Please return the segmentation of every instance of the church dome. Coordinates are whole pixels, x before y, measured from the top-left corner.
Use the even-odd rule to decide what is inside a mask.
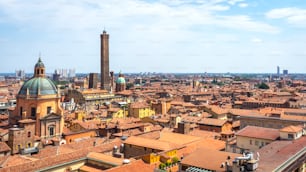
[[[57,94],[57,89],[53,82],[50,79],[42,77],[35,77],[25,82],[21,88],[18,94],[19,95],[27,95],[27,91],[28,92],[30,96],[45,95],[52,95]]]
[[[117,84],[125,84],[126,82],[124,77],[118,77],[118,79],[116,81]]]
[[[45,68],[44,64],[41,60],[41,59],[40,57],[37,63],[36,62],[35,68]]]

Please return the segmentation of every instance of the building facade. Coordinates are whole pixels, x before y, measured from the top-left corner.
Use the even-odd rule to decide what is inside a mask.
[[[59,92],[54,84],[50,79],[46,78],[45,71],[45,67],[43,63],[40,58],[39,59],[35,66],[34,71],[34,76],[23,84],[17,96],[17,104],[15,109],[10,113],[9,122],[11,126],[20,124],[19,120],[31,119],[35,121],[35,132],[34,134],[42,139],[47,139],[60,138],[62,134],[62,130],[64,123],[63,116],[62,118],[63,112],[60,102],[60,96]]]
[[[89,76],[89,88],[92,89],[90,88],[97,89],[98,79],[98,73],[90,73]]]

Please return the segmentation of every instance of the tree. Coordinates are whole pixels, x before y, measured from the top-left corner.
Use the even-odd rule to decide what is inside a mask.
[[[167,160],[166,165],[167,167],[171,165],[171,162],[168,162]]]
[[[159,169],[163,169],[167,166],[163,163],[160,163],[159,165]]]
[[[177,157],[173,157],[172,160],[172,164],[174,164],[178,162],[179,160]]]
[[[258,88],[261,89],[269,89],[269,87],[266,83],[262,82],[260,82],[262,83],[258,85]]]

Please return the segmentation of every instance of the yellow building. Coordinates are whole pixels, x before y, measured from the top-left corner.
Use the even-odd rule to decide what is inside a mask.
[[[51,139],[55,137],[60,139],[62,132],[64,121],[62,115],[63,115],[63,111],[60,105],[60,95],[58,89],[50,79],[46,78],[45,71],[45,67],[43,63],[39,57],[39,59],[35,66],[34,71],[34,76],[23,84],[17,96],[17,104],[15,110],[11,112],[9,121],[11,125],[17,125],[19,120],[30,119],[35,120],[35,135],[43,139]]]
[[[137,103],[131,103],[129,107],[129,116],[131,117],[140,118],[149,117],[153,115],[155,115],[155,111],[151,109],[149,105],[145,103],[139,102],[135,102]]]
[[[164,162],[171,162],[171,158],[176,157],[177,157],[177,150],[183,148],[184,146],[177,144],[171,143],[164,141],[145,138],[135,136],[131,136],[126,140],[124,142],[124,154],[125,158],[137,158],[135,159],[142,158],[146,163],[155,164],[153,163]]]
[[[125,110],[120,108],[111,108],[107,110],[107,117],[110,118],[124,118],[128,116],[128,111]]]

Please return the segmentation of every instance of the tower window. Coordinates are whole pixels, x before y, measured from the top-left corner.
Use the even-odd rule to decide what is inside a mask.
[[[20,107],[20,116],[22,116],[23,111],[23,107]]]
[[[28,133],[28,137],[31,137],[31,132],[29,131]]]
[[[36,117],[36,108],[32,107],[31,110],[31,117]]]
[[[42,68],[40,73],[43,74],[44,73],[43,70]]]
[[[50,114],[51,112],[51,106],[48,106],[47,109],[47,114]]]

